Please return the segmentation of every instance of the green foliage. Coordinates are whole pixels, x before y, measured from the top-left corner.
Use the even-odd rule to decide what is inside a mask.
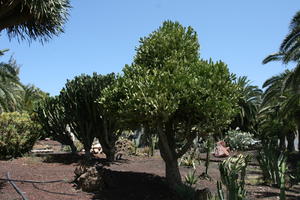
[[[44,101],[48,96],[49,95],[33,85],[29,85],[23,85],[23,92],[21,104],[21,108],[22,110],[30,113],[34,111],[37,106],[38,106],[40,102]]]
[[[102,97],[102,91],[113,83],[115,79],[115,74],[110,74],[103,76],[95,73],[91,76],[85,75],[76,76],[73,80],[68,80],[65,86],[61,91],[60,95],[60,99],[64,108],[67,124],[70,126],[71,130],[84,146],[86,154],[87,152],[88,154],[95,136],[98,138],[104,152],[109,159],[113,159],[114,153],[114,146],[117,139],[117,122],[113,115],[110,115],[109,110],[103,109],[103,104],[100,104],[96,101]]]
[[[278,152],[278,148],[275,147],[273,142],[267,142],[269,143],[264,143],[262,148],[258,153],[257,159],[260,167],[263,173],[263,177],[266,182],[281,188],[285,183],[286,173],[287,169],[286,162],[286,155],[283,153]]]
[[[250,148],[259,143],[259,141],[255,139],[254,140],[254,135],[248,132],[243,132],[240,130],[229,130],[226,134],[225,140],[226,144],[228,144],[231,149],[236,150],[246,150]]]
[[[0,31],[6,29],[9,37],[17,37],[20,39],[36,40],[39,39],[43,41],[50,39],[53,35],[57,35],[63,31],[63,26],[67,20],[68,14],[70,7],[69,0],[42,0],[44,1],[28,0],[21,1],[15,0],[11,0],[9,1],[1,1],[0,4]]]
[[[195,150],[191,150],[189,151],[182,156],[179,163],[180,166],[193,167],[195,170],[196,164],[196,160],[197,162],[195,155],[196,151],[195,153]]]
[[[220,173],[222,182],[226,187],[227,190],[226,195],[227,199],[234,200],[245,200],[246,198],[245,182],[246,170],[247,166],[251,159],[249,155],[248,156],[244,156],[240,154],[236,157],[231,157],[226,160],[223,161],[219,166]],[[222,199],[222,195],[224,198],[223,192],[219,190],[219,198]],[[220,185],[218,185],[218,190],[222,189]]]
[[[44,137],[51,137],[55,140],[60,142],[61,143],[66,145],[70,145],[71,150],[74,152],[76,151],[76,147],[73,142],[70,132],[67,130],[67,126],[68,126],[64,108],[58,97],[47,97],[42,103],[41,101],[35,112],[36,115],[35,120],[41,124],[42,130],[44,133]]]
[[[17,65],[15,60],[11,59],[7,62],[9,63],[1,62],[0,65],[0,113],[3,112],[11,112],[21,110],[22,92],[23,92],[22,85],[20,82],[19,77],[19,66]]]
[[[235,82],[239,88],[238,92],[240,96],[239,95],[238,102],[238,112],[230,126],[235,130],[238,126],[242,131],[247,131],[256,132],[257,126],[257,115],[259,107],[261,103],[262,90],[257,86],[251,85],[251,83],[246,76],[241,76],[243,77],[238,77],[238,78]]]
[[[123,75],[120,75],[115,86],[105,90],[105,97],[101,102],[108,102],[108,106],[114,107],[125,122],[129,124],[146,124],[155,130],[159,137],[159,146],[161,154],[164,160],[172,163],[167,166],[173,166],[178,173],[175,178],[174,174],[169,176],[167,168],[167,180],[173,179],[177,179],[176,182],[180,182],[180,177],[177,164],[177,159],[181,157],[191,146],[195,138],[198,133],[209,133],[228,125],[236,111],[235,107],[237,100],[237,87],[233,82],[234,76],[230,74],[226,65],[222,62],[203,61],[199,59],[199,45],[196,32],[190,27],[185,28],[177,22],[165,21],[163,25],[146,37],[140,40],[140,45],[137,49],[137,54],[132,65],[126,65],[123,70]],[[113,101],[118,98],[120,101]]]
[[[33,146],[36,141],[40,136],[40,129],[39,125],[31,120],[29,115],[25,113],[11,112],[13,113],[4,113],[0,114],[0,158],[3,159],[11,157],[15,157],[22,156],[22,154],[26,153],[31,150]]]
[[[185,183],[190,187],[191,187],[197,183],[198,181],[198,176],[196,175],[196,171],[194,168],[193,172],[188,172],[188,173],[185,177]]]

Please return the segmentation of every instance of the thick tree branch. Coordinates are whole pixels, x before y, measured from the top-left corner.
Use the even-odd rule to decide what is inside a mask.
[[[170,147],[167,137],[163,130],[162,124],[159,121],[157,127],[157,128],[159,136],[159,141],[161,145],[161,152],[165,155],[161,157],[165,158],[164,159],[164,160],[168,160],[169,161],[173,159],[173,155],[171,150]]]
[[[195,133],[191,133],[188,138],[186,143],[176,155],[177,158],[179,158],[183,156],[188,150],[191,146],[193,142],[193,141],[196,137],[196,134]]]

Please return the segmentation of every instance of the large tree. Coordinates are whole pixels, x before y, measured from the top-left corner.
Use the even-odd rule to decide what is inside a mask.
[[[0,0],[0,32],[5,29],[10,37],[17,37],[21,39],[35,40],[39,39],[42,41],[47,40],[53,36],[63,32],[63,27],[67,19],[70,6],[69,0],[39,0],[41,1],[33,0]]]
[[[118,107],[118,113],[125,121],[132,122],[139,124],[145,124],[155,130],[159,138],[159,145],[160,153],[166,165],[166,178],[171,188],[176,188],[182,184],[177,160],[191,147],[193,141],[198,134],[212,133],[227,125],[235,112],[235,107],[237,99],[237,87],[233,82],[233,77],[229,72],[227,66],[222,62],[203,61],[199,59],[199,45],[196,32],[190,27],[185,28],[177,22],[166,21],[160,28],[140,40],[140,46],[136,49],[137,53],[132,65],[127,65],[123,70],[124,74],[118,78],[117,82],[113,87],[106,89],[103,102],[107,106]]]

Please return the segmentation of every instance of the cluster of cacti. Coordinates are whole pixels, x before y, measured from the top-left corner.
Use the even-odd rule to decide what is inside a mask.
[[[72,152],[76,152],[77,149],[73,142],[71,134],[67,127],[68,126],[64,109],[58,97],[48,97],[41,103],[40,104],[35,111],[36,115],[36,116],[35,120],[39,122],[41,124],[43,132],[45,137],[51,137],[55,140],[65,145],[69,145],[71,148]]]
[[[65,86],[61,91],[60,95],[60,99],[64,108],[67,122],[71,129],[71,130],[84,146],[86,154],[89,154],[94,137],[98,138],[102,148],[108,159],[114,159],[115,150],[114,149],[115,142],[117,138],[116,134],[116,120],[104,109],[103,105],[97,102],[99,98],[101,98],[102,91],[108,86],[112,84],[115,80],[115,74],[110,74],[103,76],[95,73],[91,76],[87,75],[76,76],[73,80],[68,80]]]
[[[270,143],[265,143],[262,148],[260,152],[259,150],[258,153],[257,160],[261,169],[263,173],[263,175],[264,181],[270,184],[275,185],[279,187],[281,182],[280,173],[281,167],[286,166],[284,163],[286,162],[286,157],[284,153],[280,153],[273,144],[269,142]]]
[[[284,152],[279,153],[277,148],[270,142],[264,144],[262,150],[258,152],[258,154],[257,159],[260,167],[263,173],[263,177],[265,181],[280,188],[280,198],[281,200],[285,200],[286,178],[286,173],[288,168],[286,162],[287,158]]]
[[[246,171],[247,166],[251,159],[250,155],[244,156],[240,154],[236,157],[231,157],[226,160],[223,161],[219,166],[220,173],[221,177],[222,184],[218,183],[218,198],[222,200],[222,199],[235,200],[242,200],[246,199],[245,181]],[[221,184],[225,185],[226,189],[225,195],[224,196],[224,192]]]

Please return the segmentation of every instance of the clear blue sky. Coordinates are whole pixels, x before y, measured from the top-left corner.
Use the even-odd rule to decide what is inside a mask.
[[[0,61],[7,61],[12,54],[21,66],[21,81],[26,84],[31,83],[52,95],[57,95],[66,82],[66,79],[71,79],[75,76],[83,73],[90,74],[94,72],[102,74],[113,72],[121,72],[124,65],[131,63],[140,37],[146,36],[161,25],[164,20],[175,20],[186,26],[191,26],[197,31],[201,48],[200,53],[201,58],[207,59],[211,58],[215,61],[221,60],[228,64],[230,71],[240,76],[245,75],[251,80],[253,84],[261,86],[266,79],[284,70],[284,66],[279,63],[261,64],[262,59],[269,54],[277,51],[280,44],[287,33],[290,20],[300,8],[299,0],[242,0],[133,0],[71,0],[73,8],[70,13],[70,17],[65,27],[65,33],[43,45],[38,42],[33,42],[29,45],[27,41],[18,42],[16,38],[9,41],[5,32],[1,32],[0,43],[0,49],[8,48],[11,50]]]

